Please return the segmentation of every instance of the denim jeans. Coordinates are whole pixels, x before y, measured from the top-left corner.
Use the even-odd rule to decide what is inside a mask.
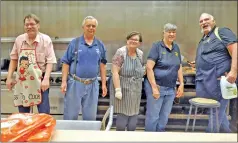
[[[64,115],[63,119],[66,120],[77,120],[81,109],[82,107],[82,114],[83,120],[96,120],[97,109],[99,92],[99,85],[98,80],[93,81],[92,83],[87,85],[78,81],[76,81],[71,77],[69,77],[67,85],[67,91],[64,100]]]
[[[221,98],[219,102],[220,102],[220,106],[218,110],[218,115],[219,125],[220,129],[219,132],[230,133],[232,132],[229,126],[230,124],[227,117],[226,112],[226,110],[228,103],[229,100]],[[216,122],[215,109],[213,109],[213,116],[212,114],[213,118],[213,131],[211,129],[211,116],[209,116],[209,121],[208,126],[206,130],[206,132],[216,132],[217,131],[216,124],[217,126]]]
[[[50,114],[50,110],[49,99],[49,89],[48,89],[40,94],[42,94],[42,101],[41,103],[37,105],[38,111],[39,113],[43,113]],[[30,107],[28,107],[18,106],[18,109],[20,113],[29,113],[30,111]]]
[[[144,83],[145,85],[145,91],[147,98],[147,102],[146,106],[147,108],[146,112],[145,127],[145,131],[154,131],[160,132],[165,131],[165,128],[167,124],[169,115],[170,114],[172,109],[173,103],[175,96],[175,88],[169,87],[160,86],[160,98],[157,100],[155,100],[152,94],[152,89],[150,84],[148,80],[146,79]]]

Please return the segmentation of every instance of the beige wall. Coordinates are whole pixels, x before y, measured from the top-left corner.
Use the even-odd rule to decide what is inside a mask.
[[[67,2],[69,1],[47,1],[43,2],[39,1],[25,1],[19,2],[15,1],[3,1],[1,4],[1,37],[15,37],[22,33],[23,33],[23,19],[26,14],[30,13],[34,13],[40,17],[41,21],[41,32],[48,34],[51,37],[75,37],[82,34],[81,23],[84,17],[88,15],[95,16],[99,22],[99,26],[97,31],[97,35],[102,40],[103,40],[108,50],[108,60],[111,61],[112,56],[118,48],[124,44],[126,34],[132,30],[136,30],[142,32],[144,42],[141,49],[145,51],[145,55],[147,55],[152,43],[153,42],[161,39],[163,25],[169,22],[176,24],[178,26],[177,35],[177,42],[180,46],[182,54],[190,60],[194,59],[196,50],[196,46],[202,35],[201,35],[198,23],[199,16],[203,12],[211,13],[215,18],[218,26],[226,26],[233,30],[237,36],[237,1],[217,1],[213,2],[201,1],[194,1],[190,2],[184,1],[144,1],[124,2],[102,1],[83,1],[79,2],[75,1]],[[58,52],[61,56],[61,52]]]

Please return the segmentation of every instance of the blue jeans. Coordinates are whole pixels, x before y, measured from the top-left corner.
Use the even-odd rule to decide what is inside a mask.
[[[40,94],[42,94],[42,101],[41,103],[37,105],[38,111],[39,113],[43,113],[50,114],[50,110],[49,99],[49,89],[48,89]],[[18,106],[18,109],[20,113],[29,113],[30,111],[30,107],[28,107]]]
[[[152,89],[150,84],[148,80],[146,79],[144,83],[145,85],[145,91],[147,98],[147,102],[146,106],[147,108],[146,112],[145,127],[145,131],[155,131],[160,132],[165,131],[165,128],[168,122],[168,118],[170,114],[172,109],[173,103],[175,96],[175,88],[160,86],[160,98],[157,100],[155,100],[152,94]]]
[[[78,118],[81,107],[82,107],[82,114],[83,120],[96,120],[97,110],[98,101],[99,91],[99,84],[97,80],[93,81],[92,83],[87,85],[82,83],[78,81],[73,80],[72,77],[69,77],[67,85],[67,91],[64,100],[64,115],[63,119],[66,120],[77,120]]]
[[[219,132],[230,133],[232,132],[229,126],[230,124],[227,117],[226,113],[226,109],[228,104],[228,101],[230,100],[224,99],[223,98],[219,100],[220,104],[220,109],[219,107],[218,114],[219,126],[220,128]],[[216,126],[216,122],[215,109],[213,109],[213,132],[216,132],[217,130]],[[208,126],[206,130],[206,132],[212,132],[211,127],[211,116],[209,116],[209,121]]]

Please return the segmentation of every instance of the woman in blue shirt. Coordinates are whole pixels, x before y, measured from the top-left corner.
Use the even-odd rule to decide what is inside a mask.
[[[145,91],[147,98],[147,103],[146,108],[147,106],[145,125],[145,131],[165,131],[165,127],[168,121],[168,117],[172,109],[173,102],[175,97],[182,97],[184,89],[182,69],[180,51],[178,45],[174,41],[176,38],[176,32],[177,26],[173,24],[168,23],[164,25],[163,40],[154,43],[149,53],[147,60],[147,77],[144,82],[145,86]],[[175,90],[177,78],[179,79],[180,85],[178,88],[177,93]]]

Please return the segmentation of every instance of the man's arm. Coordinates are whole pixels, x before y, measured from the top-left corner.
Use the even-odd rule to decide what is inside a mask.
[[[7,78],[6,85],[9,90],[12,90],[12,86],[13,87],[15,83],[12,77],[13,77],[13,74],[17,67],[18,61],[19,60],[11,59],[9,67],[8,72]]]
[[[44,91],[48,89],[50,85],[50,82],[49,82],[51,71],[52,73],[53,64],[57,63],[56,58],[54,51],[53,46],[51,39],[49,39],[49,43],[46,48],[47,48],[46,51],[46,67],[45,74],[43,78],[43,80],[41,84],[41,88],[43,92]]]
[[[18,61],[17,59],[11,59],[10,61],[10,65],[9,66],[7,78],[12,78],[13,74],[17,67]]]
[[[62,65],[62,76],[61,91],[63,93],[65,93],[67,89],[67,79],[69,71],[69,67],[73,61],[73,59],[75,55],[73,54],[74,52],[72,51],[75,51],[74,44],[75,46],[76,39],[74,42],[74,40],[70,42],[66,51],[61,59]],[[77,60],[76,58],[75,60]]]
[[[227,77],[227,81],[231,82],[229,83],[234,83],[236,81],[237,77],[237,38],[235,34],[228,28],[224,27],[225,28],[219,28],[218,33],[222,41],[222,42],[226,47],[229,52],[232,59],[231,64],[231,68],[229,72],[226,76]]]
[[[13,74],[17,67],[18,63],[18,55],[17,42],[17,38],[14,44],[13,48],[10,54],[10,60],[11,58],[10,63],[8,70],[6,85],[9,90],[11,90],[14,84],[14,82],[12,78],[13,76]]]
[[[100,68],[100,73],[102,85],[102,95],[104,98],[107,94],[106,78],[106,65],[107,61],[106,54],[106,49],[103,43],[101,41],[101,47],[100,51],[101,49],[101,53]]]
[[[231,69],[227,76],[227,81],[231,82],[229,83],[234,83],[236,81],[237,77],[237,43],[233,43],[233,44],[228,45],[228,47],[227,47],[232,59],[231,64]]]
[[[103,88],[106,88],[106,65],[104,63],[100,63],[100,73],[102,85]],[[106,94],[104,91],[103,96],[106,96],[107,93]]]
[[[69,65],[65,63],[62,63],[62,82],[67,82],[67,78],[69,71]]]

